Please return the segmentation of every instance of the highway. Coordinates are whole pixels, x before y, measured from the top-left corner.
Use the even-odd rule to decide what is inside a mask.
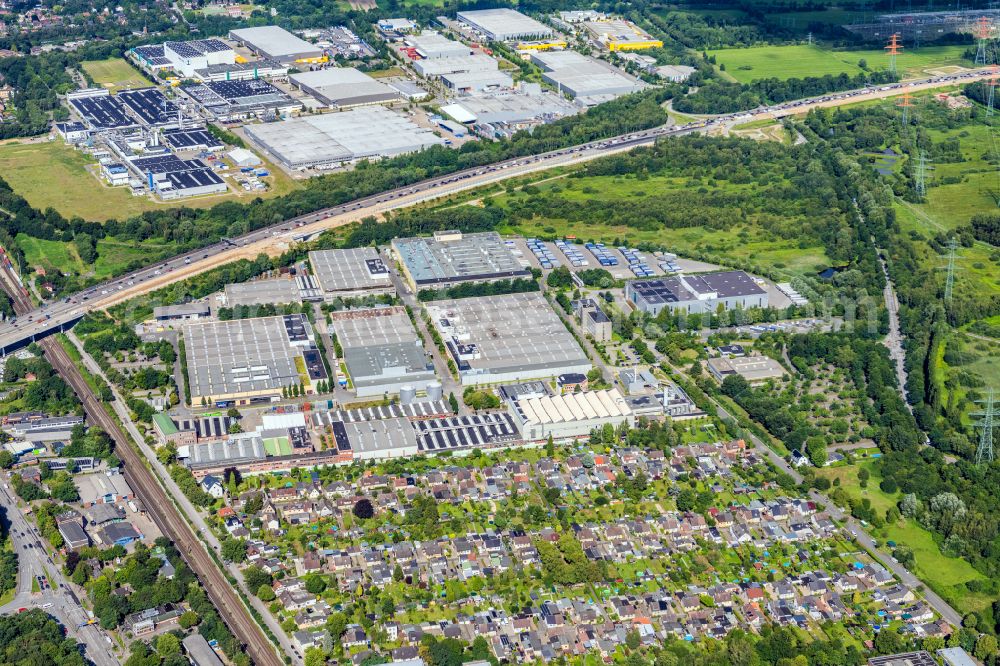
[[[664,126],[531,156],[516,158],[431,179],[304,215],[230,239],[224,240],[102,283],[70,297],[23,314],[17,321],[0,325],[0,353],[33,336],[41,337],[57,326],[73,323],[89,310],[102,309],[242,258],[252,258],[261,252],[275,254],[300,239],[371,216],[378,216],[397,209],[542,170],[584,162],[637,147],[650,145],[660,138],[683,135],[765,118],[778,118],[807,111],[813,108],[836,106],[897,95],[904,91],[915,91],[969,82],[990,77],[989,68],[942,76],[832,94],[760,108],[747,112],[722,115],[677,126]]]
[[[116,422],[107,412],[63,347],[54,338],[46,338],[39,343],[51,365],[70,386],[83,403],[89,424],[99,426],[114,439],[116,455],[123,461],[126,479],[164,535],[174,542],[182,556],[197,576],[223,620],[239,641],[245,645],[248,654],[257,666],[285,666],[274,647],[248,612],[241,599],[201,543],[194,531],[177,509]],[[31,308],[31,303],[19,288],[12,270],[5,266],[0,272],[0,283],[14,301],[16,311],[25,312]]]

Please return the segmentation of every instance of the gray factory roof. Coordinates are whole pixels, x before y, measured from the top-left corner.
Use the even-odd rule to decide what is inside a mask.
[[[411,321],[402,307],[387,307],[367,310],[352,310],[334,314],[330,326],[336,334],[341,347],[345,349],[375,345],[398,343],[412,343],[419,339]]]
[[[388,270],[375,248],[366,247],[358,248],[323,250],[309,252],[309,260],[313,273],[320,288],[326,293],[363,291],[368,290],[382,290],[392,286]]]
[[[591,102],[639,91],[647,87],[645,83],[634,78],[609,64],[573,51],[549,51],[532,53],[531,59],[545,70],[544,78],[554,85],[578,98],[594,98]]]
[[[203,636],[197,633],[192,633],[184,638],[182,642],[189,658],[195,666],[223,666],[223,663]]]
[[[178,453],[181,457],[186,459],[187,466],[193,469],[216,466],[220,464],[240,464],[264,459],[266,454],[262,438],[255,433],[243,433],[233,436],[226,440],[204,443],[193,444],[186,447],[179,447]]]
[[[432,237],[423,237],[395,239],[392,244],[410,277],[419,288],[462,281],[522,277],[530,274],[518,261],[501,237],[495,232],[465,234],[448,232]]]
[[[394,452],[398,455],[415,453],[417,449],[416,431],[410,421],[404,418],[391,418],[377,421],[344,423],[336,422],[333,426],[338,448],[342,448],[345,435],[350,448],[355,454],[370,457],[383,455],[388,456]]]
[[[545,369],[557,370],[566,366],[590,364],[587,356],[542,295],[536,292],[436,301],[425,304],[434,323],[447,343],[461,345],[471,358],[467,362],[470,369],[494,372],[523,372],[523,378],[542,376]]]
[[[553,34],[553,30],[538,21],[512,9],[501,8],[457,12],[457,19],[473,27],[494,39],[503,40],[532,36],[548,36]]]
[[[299,287],[296,280],[291,278],[278,278],[274,279],[260,280],[242,283],[226,284],[225,293],[226,304],[231,307],[242,305],[282,304],[301,302],[301,297]]]
[[[422,346],[417,342],[402,342],[363,346],[344,350],[344,360],[352,381],[357,389],[389,383],[395,384],[409,382],[431,381],[435,378],[433,367],[429,364]]]
[[[713,298],[720,299],[763,294],[767,292],[751,277],[743,271],[727,271],[722,272],[670,277],[661,279],[636,281],[630,284],[631,289],[650,304],[684,302],[691,301],[714,294]]]
[[[292,169],[341,163],[368,157],[387,157],[420,150],[444,142],[430,130],[419,127],[407,118],[382,107],[373,107],[320,115],[299,117],[275,123],[247,125],[245,131],[250,138]]]
[[[292,74],[289,78],[292,83],[325,104],[340,107],[375,103],[390,102],[399,99],[399,93],[385,84],[354,68],[343,68],[335,67],[296,74]]]
[[[437,77],[448,74],[467,72],[497,71],[499,66],[498,61],[484,54],[477,53],[472,55],[445,57],[434,59],[428,59],[413,61],[413,67],[423,77]]]
[[[433,368],[429,367],[426,355],[411,321],[403,308],[393,307],[339,313],[334,315],[330,326],[343,350],[344,361],[355,387],[369,387],[387,382],[396,383],[407,381],[430,380],[434,378]]]
[[[245,44],[254,51],[278,60],[294,60],[299,58],[318,57],[324,52],[317,46],[305,41],[284,29],[277,26],[261,26],[256,27],[237,29],[230,32],[231,37]]]
[[[510,123],[521,122],[537,118],[557,118],[578,113],[582,108],[562,97],[548,92],[519,90],[464,97],[455,101],[453,105],[459,107],[474,118],[474,122],[489,123],[505,122]]]
[[[279,389],[300,382],[300,374],[295,361],[300,358],[312,335],[311,325],[303,315],[287,315],[227,321],[189,323],[184,330],[185,345],[192,396],[222,397],[229,394]]]
[[[435,31],[424,31],[418,35],[409,36],[405,39],[416,48],[420,54],[429,59],[433,59],[457,56],[466,56],[473,52],[471,48],[457,41],[449,39]]]

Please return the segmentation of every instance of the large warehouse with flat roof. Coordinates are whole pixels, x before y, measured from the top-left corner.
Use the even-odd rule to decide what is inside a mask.
[[[329,302],[338,297],[345,298],[371,294],[394,293],[389,271],[376,249],[369,247],[309,251],[309,262],[324,299]]]
[[[498,8],[457,12],[457,19],[491,40],[498,41],[508,41],[520,39],[551,37],[554,33],[552,29],[536,20],[514,10],[506,8]]]
[[[571,51],[548,51],[546,52],[533,52],[530,57],[532,61],[543,69],[543,79],[558,89],[589,105],[597,104],[624,95],[640,91],[646,88],[646,84],[605,62]]]
[[[501,383],[551,377],[567,373],[587,373],[592,367],[586,355],[541,293],[532,292],[493,296],[435,301],[427,303],[425,307],[455,363],[464,385]]]
[[[344,311],[333,314],[330,327],[343,351],[343,359],[352,382],[358,396],[376,396],[397,394],[403,386],[410,386],[417,390],[423,390],[436,379],[433,368],[409,317],[401,306],[363,310]]]
[[[305,41],[284,29],[277,26],[261,26],[238,29],[230,31],[230,38],[245,46],[259,56],[287,64],[295,62],[304,62],[317,61],[323,58],[325,52],[320,47]]]
[[[246,134],[256,145],[272,154],[277,160],[289,169],[328,168],[367,158],[389,157],[418,151],[434,145],[443,145],[443,140],[428,129],[421,128],[407,118],[382,107],[372,107],[311,116],[304,116],[279,122],[249,125],[245,127]]]
[[[281,398],[283,387],[303,384],[309,386],[312,380],[325,378],[325,372],[314,345],[314,334],[310,323],[302,314],[224,321],[196,322],[184,326],[184,340],[192,405],[226,403],[247,404]]]
[[[413,289],[446,287],[469,281],[489,281],[518,278],[530,276],[530,271],[523,267],[497,232],[465,234],[458,231],[435,232],[434,237],[422,237],[394,239],[391,245],[401,264],[403,274]]]
[[[290,82],[322,103],[332,108],[345,108],[394,102],[400,99],[398,91],[354,68],[341,68],[337,67],[293,74],[289,78]]]
[[[665,309],[691,313],[715,312],[720,304],[727,310],[737,308],[748,309],[753,307],[766,308],[769,303],[767,291],[753,278],[743,271],[726,271],[722,272],[670,277],[659,279],[627,282],[625,292],[626,298],[642,311],[655,315]]]

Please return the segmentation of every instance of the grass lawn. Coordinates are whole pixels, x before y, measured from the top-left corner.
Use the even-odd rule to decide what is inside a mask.
[[[78,216],[88,220],[102,221],[113,217],[124,219],[144,212],[182,205],[195,208],[209,207],[226,200],[249,200],[255,197],[269,198],[282,195],[302,186],[266,160],[264,164],[272,175],[264,179],[271,187],[265,192],[232,191],[228,194],[186,199],[180,205],[176,202],[162,203],[145,196],[133,196],[125,187],[111,188],[88,170],[98,168],[91,157],[59,141],[0,144],[0,173],[16,192],[25,198],[33,207],[41,209],[52,207],[67,217]]]
[[[860,60],[866,60],[869,68],[874,70],[885,69],[888,65],[887,57],[883,50],[832,50],[822,45],[802,45],[768,46],[710,51],[708,55],[716,57],[717,65],[726,65],[726,73],[742,83],[768,78],[786,79],[813,76],[848,74],[852,76],[859,74],[863,71],[858,65]],[[961,45],[923,47],[913,51],[904,51],[897,59],[897,66],[904,78],[913,78],[924,75],[925,70],[943,66],[972,65],[961,57],[967,47]]]
[[[95,61],[83,61],[81,65],[83,69],[94,81],[97,86],[109,88],[113,91],[129,88],[139,88],[153,85],[146,77],[123,58],[112,58],[107,60]]]

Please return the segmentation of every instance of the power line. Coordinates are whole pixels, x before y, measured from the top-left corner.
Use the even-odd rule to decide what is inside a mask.
[[[926,196],[926,173],[928,166],[925,152],[924,150],[920,150],[917,161],[915,179],[915,189],[919,197],[922,199]]]
[[[950,301],[953,295],[954,275],[956,269],[955,264],[957,257],[956,251],[958,246],[956,239],[951,238],[948,244],[949,252],[948,256],[947,273],[944,297],[946,301]]]
[[[988,390],[986,399],[978,402],[984,403],[985,407],[982,411],[971,413],[971,417],[979,417],[979,421],[974,426],[981,430],[976,454],[976,464],[978,465],[984,462],[988,464],[994,462],[993,430],[995,417],[999,416],[995,402],[994,391],[992,387]]]

